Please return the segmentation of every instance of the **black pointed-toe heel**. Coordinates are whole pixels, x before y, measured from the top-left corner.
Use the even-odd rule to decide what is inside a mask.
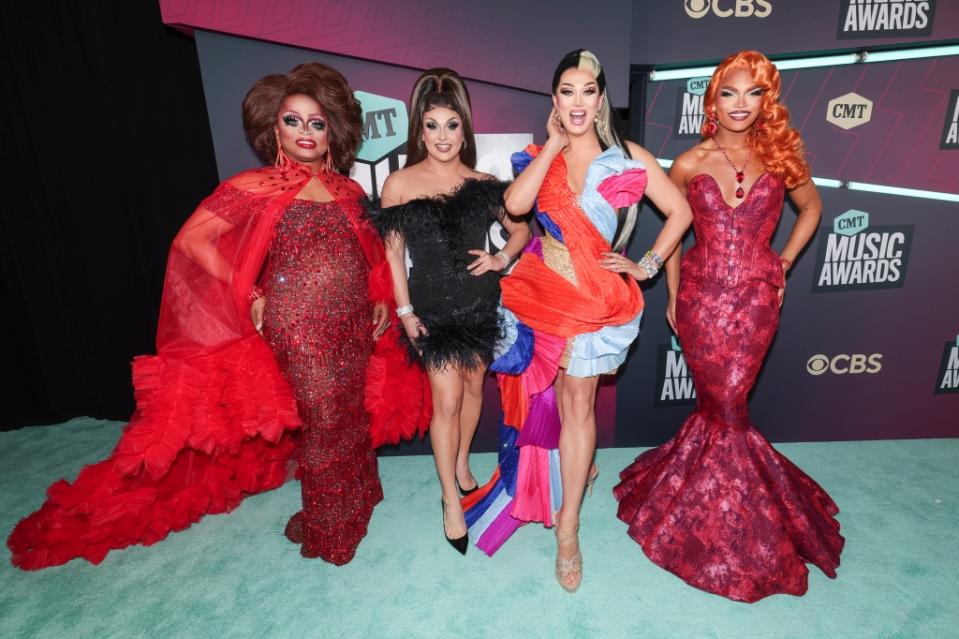
[[[456,485],[459,492],[462,497],[465,497],[479,489],[478,481],[474,487],[467,489],[463,489],[456,479]]]
[[[449,544],[460,554],[465,556],[468,548],[468,533],[458,538],[450,538],[445,531],[445,503],[441,498],[441,504],[443,519],[444,536]]]

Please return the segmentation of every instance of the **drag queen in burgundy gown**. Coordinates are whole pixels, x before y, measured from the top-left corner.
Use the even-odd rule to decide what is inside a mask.
[[[694,214],[695,246],[684,255],[679,273],[678,254],[667,264],[670,295],[668,317],[678,335],[697,390],[697,406],[674,439],[641,455],[623,471],[614,492],[620,502],[617,516],[629,525],[629,533],[652,561],[700,589],[748,603],[776,593],[802,595],[807,590],[808,562],[834,578],[844,541],[834,516],[839,511],[832,499],[815,481],[775,450],[749,421],[747,399],[777,329],[785,285],[785,271],[813,235],[822,206],[803,158],[800,136],[788,126],[788,111],[778,103],[781,81],[777,70],[761,53],[745,51],[728,58],[715,70],[705,96],[704,141],[675,160],[670,176],[686,192]],[[800,214],[780,257],[769,245],[788,191]]]
[[[360,108],[341,74],[322,64],[304,64],[285,75],[271,75],[259,80],[244,100],[244,124],[252,146],[275,166],[242,172],[220,185],[185,223],[170,250],[157,337],[157,355],[135,358],[133,374],[137,408],[110,458],[84,468],[72,485],[62,479],[51,486],[43,507],[18,523],[8,540],[14,565],[29,570],[62,564],[79,557],[98,564],[110,550],[137,544],[152,544],[210,514],[233,510],[246,495],[278,487],[290,477],[295,460],[302,483],[303,507],[287,524],[286,535],[301,546],[301,554],[340,564],[349,562],[364,534],[374,506],[382,497],[373,445],[413,435],[425,422],[422,405],[429,392],[423,375],[407,366],[395,327],[387,329],[388,305],[392,303],[391,281],[381,242],[365,215],[362,189],[346,176],[360,141]]]

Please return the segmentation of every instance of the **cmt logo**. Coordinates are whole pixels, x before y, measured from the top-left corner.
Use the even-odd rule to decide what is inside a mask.
[[[676,337],[671,337],[671,344],[658,344],[656,395],[654,402],[655,406],[661,406],[691,404],[695,403],[696,395],[694,385],[679,343]]]
[[[959,337],[953,342],[946,342],[937,379],[935,393],[938,394],[959,392]]]
[[[855,93],[847,93],[830,101],[827,106],[827,121],[845,130],[851,129],[867,123],[871,120],[873,105],[872,101]]]
[[[840,5],[837,37],[841,39],[887,37],[905,37],[926,36],[932,34],[936,0],[840,0]]]
[[[739,18],[755,17],[762,18],[769,16],[772,11],[772,3],[767,0],[684,0],[684,8],[688,16],[695,19],[699,19],[711,13],[720,18],[734,17]]]
[[[810,375],[819,376],[829,372],[839,375],[850,374],[872,374],[879,373],[882,368],[881,360],[883,355],[879,353],[872,354],[838,354],[831,357],[823,354],[816,354],[809,358],[806,364],[806,370]]]
[[[378,195],[387,176],[404,165],[406,159],[405,150],[408,133],[408,116],[405,103],[400,100],[359,91],[355,91],[354,95],[361,105],[363,122],[362,141],[351,175],[361,184],[366,192],[374,196]]]
[[[946,116],[940,146],[940,150],[952,150],[959,149],[959,89],[953,89],[950,96],[947,106]]]
[[[870,226],[868,212],[849,210],[835,218],[832,229],[821,228],[819,234],[819,246],[812,292],[900,288],[904,285],[913,231],[913,226]]]
[[[681,86],[677,89],[676,108],[676,117],[674,123],[674,131],[673,138],[678,139],[699,139],[704,116],[703,104],[705,91],[710,81],[710,77],[699,77],[687,80],[685,87]]]

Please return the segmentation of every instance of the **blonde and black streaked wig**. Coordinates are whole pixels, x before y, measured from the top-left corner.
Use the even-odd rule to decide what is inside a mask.
[[[579,49],[569,53],[563,57],[555,69],[552,82],[552,91],[555,96],[563,73],[572,68],[586,71],[594,75],[603,100],[596,117],[595,128],[601,147],[604,151],[613,146],[617,146],[628,160],[632,158],[618,130],[618,123],[615,112],[611,106],[606,87],[605,73],[597,57],[591,51]],[[616,252],[625,246],[634,228],[638,209],[638,203],[618,210],[617,228],[612,243],[612,249]]]
[[[461,120],[465,144],[459,154],[461,161],[471,168],[475,168],[476,160],[476,150],[469,94],[462,78],[453,70],[446,68],[433,68],[423,72],[414,85],[410,98],[409,127],[406,166],[411,166],[425,159],[427,154],[422,142],[424,114],[434,108],[446,108],[455,112]]]

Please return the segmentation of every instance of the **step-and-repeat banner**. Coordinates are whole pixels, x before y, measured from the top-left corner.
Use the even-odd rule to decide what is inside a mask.
[[[161,0],[164,21],[195,32],[219,170],[222,178],[258,163],[243,137],[238,105],[254,80],[306,61],[322,61],[345,73],[364,108],[364,142],[352,176],[375,195],[388,174],[404,165],[408,92],[422,68],[451,65],[468,78],[480,156],[478,169],[509,178],[508,155],[532,138],[541,143],[549,107],[548,84],[556,60],[568,50],[582,45],[598,52],[606,67],[614,104],[624,105],[628,63],[650,65],[714,62],[738,48],[753,47],[775,53],[846,50],[892,44],[933,42],[959,37],[959,1],[812,0],[796,4],[781,0],[672,0],[647,6],[620,0],[602,6],[603,18],[571,28],[562,11],[580,6],[570,1],[534,2],[520,10],[508,2],[492,1],[481,12],[472,3],[316,2]],[[821,228],[791,271],[780,329],[751,400],[753,422],[774,441],[959,436],[959,249],[959,204],[841,189],[821,188],[824,206]],[[783,96],[805,141],[814,176],[959,194],[959,58],[946,58],[784,72]],[[661,278],[646,289],[647,305],[641,337],[618,377],[603,380],[598,405],[599,446],[653,445],[669,439],[695,404],[695,388],[677,342],[664,321],[665,287]],[[697,141],[706,78],[648,84],[644,104],[630,104],[633,119],[644,116],[645,146],[659,158],[672,159]],[[493,450],[499,404],[492,377],[474,450]],[[645,206],[629,253],[636,260],[663,226],[656,212]],[[773,245],[782,248],[796,216],[788,204]],[[425,443],[401,446],[397,453],[427,452]]]
[[[824,206],[820,228],[789,275],[780,328],[751,399],[752,420],[772,441],[959,436],[959,249],[959,203],[820,186]],[[814,177],[959,194],[959,57],[783,71],[783,100],[790,109],[792,122],[802,133]],[[695,388],[678,344],[665,323],[665,282],[661,279],[646,289],[647,308],[642,337],[619,381],[616,445],[656,444],[671,436],[695,403]],[[645,144],[656,156],[670,160],[696,143],[702,119],[702,95],[709,78],[651,83],[647,93],[646,114]],[[662,227],[660,217],[647,206],[629,252],[635,259],[642,255]],[[795,222],[795,211],[787,204],[772,244],[780,251]]]
[[[959,3],[954,0],[658,0],[654,2],[634,3],[632,14],[632,38],[630,60],[632,64],[654,66],[688,66],[705,61],[712,63],[737,50],[748,48],[762,51],[768,55],[805,54],[931,43],[959,38]]]

